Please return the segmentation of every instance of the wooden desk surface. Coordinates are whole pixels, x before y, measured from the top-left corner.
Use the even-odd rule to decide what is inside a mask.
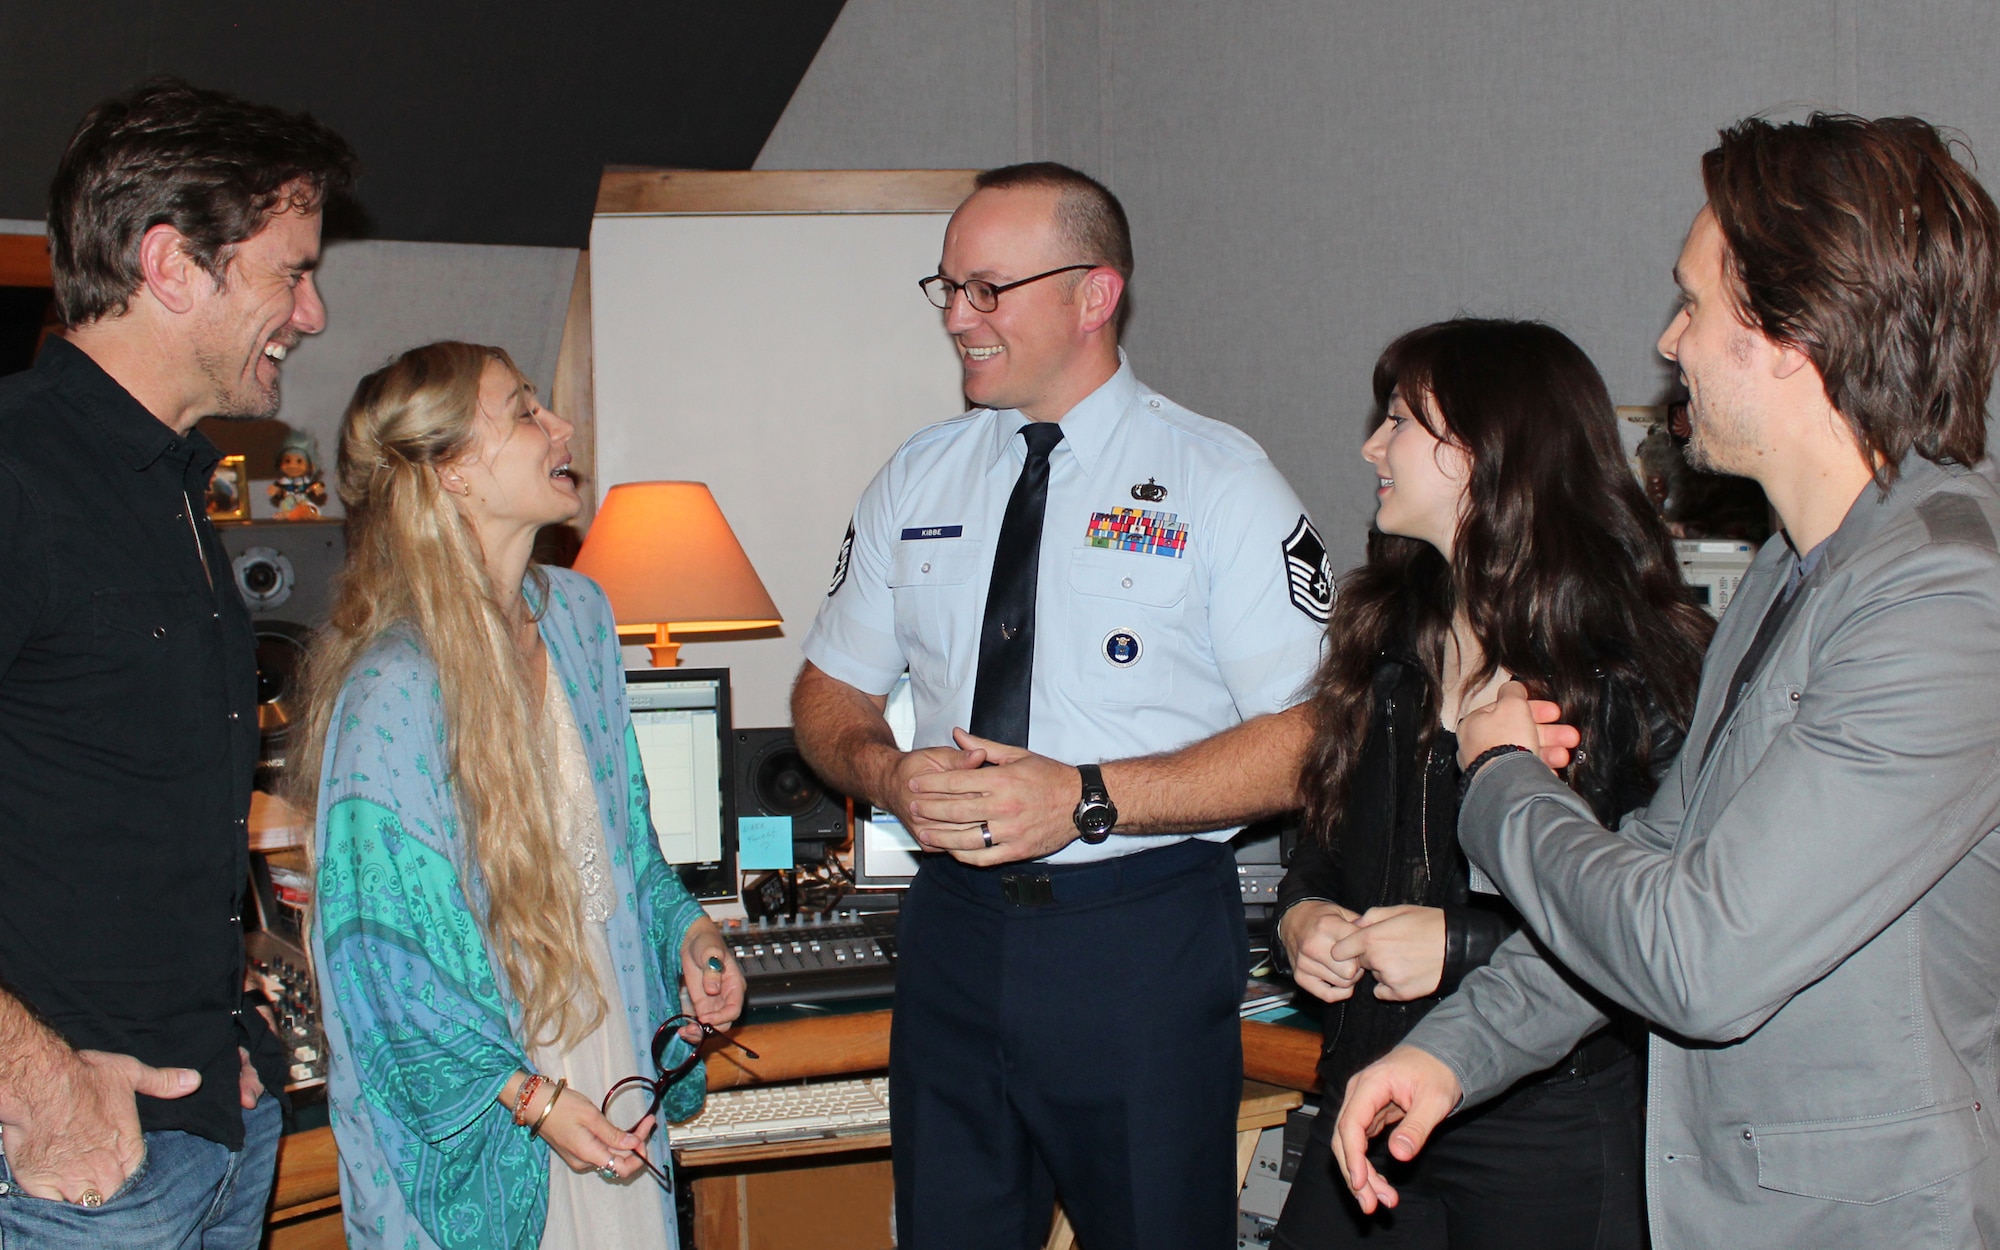
[[[708,1088],[722,1089],[751,1084],[886,1070],[891,1012],[882,1010],[841,1015],[824,1015],[740,1027],[733,1036],[762,1056],[752,1061],[734,1047],[722,1047],[706,1059]],[[1316,1091],[1320,1036],[1317,1029],[1247,1020],[1242,1025],[1245,1075],[1248,1079],[1296,1090]]]

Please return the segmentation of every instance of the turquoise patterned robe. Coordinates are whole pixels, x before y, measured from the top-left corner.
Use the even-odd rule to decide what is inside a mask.
[[[445,730],[435,669],[414,633],[398,628],[378,639],[351,672],[332,717],[316,814],[316,901],[311,937],[330,1051],[329,1103],[340,1154],[340,1181],[349,1245],[400,1250],[536,1247],[545,1227],[550,1150],[517,1125],[495,1098],[511,1073],[530,1068],[519,1033],[521,1016],[474,919],[483,887],[469,866],[447,768]],[[679,946],[700,909],[658,853],[610,607],[596,584],[568,570],[544,569],[550,589],[539,629],[571,704],[595,783],[618,905],[607,929],[627,1025],[644,1063],[656,1024],[678,1010]],[[661,1119],[683,1120],[700,1108],[705,1089],[699,1066],[670,1091]],[[664,1124],[648,1150],[658,1160],[667,1149]],[[687,1053],[677,1038],[668,1063]]]

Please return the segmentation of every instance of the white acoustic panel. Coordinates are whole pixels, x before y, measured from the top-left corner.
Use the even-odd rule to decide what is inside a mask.
[[[947,213],[600,216],[593,224],[591,247],[598,497],[616,483],[658,479],[706,481],[783,615],[782,637],[708,643],[688,634],[682,664],[732,668],[735,723],[762,726],[789,724],[789,687],[802,659],[798,647],[821,602],[856,499],[888,457],[914,430],[964,411],[957,355],[916,281],[936,270]]]

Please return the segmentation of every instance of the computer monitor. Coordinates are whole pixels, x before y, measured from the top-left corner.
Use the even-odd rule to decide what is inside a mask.
[[[638,747],[650,790],[651,816],[662,855],[696,899],[713,900],[734,898],[737,891],[729,669],[647,668],[626,671],[627,689]]]
[[[861,891],[899,890],[909,886],[917,871],[922,847],[891,812],[867,807],[867,818],[861,816],[863,809],[857,806],[857,826],[854,837],[852,872],[855,889]]]
[[[902,889],[909,885],[916,872],[922,848],[891,812],[857,805],[852,869],[856,890]],[[903,674],[889,692],[885,715],[899,749],[906,751],[913,749],[915,732],[915,712],[908,673]]]

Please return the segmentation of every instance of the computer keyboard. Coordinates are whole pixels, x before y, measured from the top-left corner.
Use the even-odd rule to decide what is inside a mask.
[[[884,1077],[736,1088],[710,1092],[702,1112],[684,1124],[673,1125],[668,1129],[669,1143],[676,1151],[850,1136],[889,1129],[888,1079]]]
[[[892,994],[894,989],[896,912],[838,911],[815,917],[727,921],[723,934],[746,977],[746,1006],[754,1008],[797,1003],[819,1003]]]

